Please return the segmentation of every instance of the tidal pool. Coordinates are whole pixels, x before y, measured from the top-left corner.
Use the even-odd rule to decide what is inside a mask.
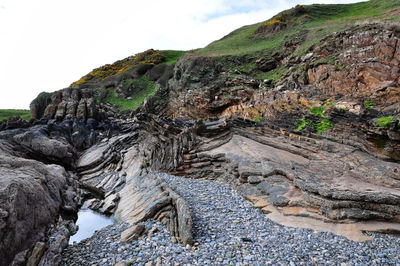
[[[105,227],[113,223],[115,219],[111,216],[106,216],[98,213],[90,209],[86,208],[81,208],[78,213],[77,225],[79,226],[78,232],[74,235],[70,237],[69,244],[73,244],[75,242],[79,242],[84,239],[91,237],[95,231]]]

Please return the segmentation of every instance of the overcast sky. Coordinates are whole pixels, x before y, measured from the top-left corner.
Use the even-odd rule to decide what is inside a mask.
[[[357,0],[240,0],[140,0],[0,0],[0,109],[11,108],[15,109],[19,108],[28,109],[30,101],[43,91],[50,92],[64,88],[95,68],[151,48],[158,49],[186,50],[204,47],[209,43],[222,37],[238,27],[266,20],[281,11],[299,4],[324,3],[344,3],[357,2]]]

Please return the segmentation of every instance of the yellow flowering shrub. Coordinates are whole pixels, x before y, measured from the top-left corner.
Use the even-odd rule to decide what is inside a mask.
[[[71,84],[71,87],[83,84],[90,81],[101,81],[105,79],[125,72],[133,68],[143,64],[148,64],[153,65],[161,63],[165,60],[165,56],[164,56],[155,50],[151,49],[144,52],[138,54],[134,56],[131,56],[122,60],[117,61],[112,64],[107,64],[101,67],[95,69],[77,81]]]

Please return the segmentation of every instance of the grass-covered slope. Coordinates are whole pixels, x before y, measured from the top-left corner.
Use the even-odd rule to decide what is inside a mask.
[[[15,117],[18,116],[25,120],[30,120],[30,111],[28,110],[23,110],[5,109],[0,109],[0,121],[2,121],[7,118],[11,117]]]
[[[318,4],[303,6],[299,6],[282,12],[269,20],[237,29],[221,39],[210,44],[204,48],[195,52],[200,55],[216,56],[227,55],[243,55],[267,49],[279,51],[282,47],[285,37],[292,35],[304,30],[308,31],[305,42],[295,51],[300,54],[317,41],[329,33],[341,30],[351,25],[379,20],[395,21],[400,19],[400,1],[396,0],[371,0],[371,1],[352,4],[334,4],[324,5]],[[262,34],[256,34],[261,28],[270,26],[277,29],[271,33],[263,37]],[[302,12],[295,12],[299,7],[303,8]]]
[[[132,85],[136,86],[136,87],[141,89],[140,91],[128,99],[121,97],[116,97],[116,90],[111,88],[107,90],[107,96],[104,100],[105,102],[113,104],[117,106],[120,111],[131,110],[135,109],[149,96],[153,95],[155,91],[155,82],[150,81],[144,76],[140,77],[142,78],[136,79],[128,79],[124,80],[123,85],[124,86],[128,87]]]
[[[176,50],[159,50],[158,52],[165,57],[165,59],[164,63],[168,65],[172,65],[173,64],[177,61],[179,57],[183,55],[186,51]]]

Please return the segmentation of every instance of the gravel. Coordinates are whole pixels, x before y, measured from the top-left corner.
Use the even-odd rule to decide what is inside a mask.
[[[67,247],[63,253],[63,265],[113,265],[117,263],[121,265],[226,265],[359,265],[400,265],[400,238],[395,236],[375,233],[367,233],[374,240],[361,243],[355,242],[328,232],[317,232],[312,230],[287,227],[277,224],[267,218],[260,210],[252,208],[251,204],[243,199],[237,192],[228,185],[206,180],[196,180],[159,173],[159,177],[164,180],[189,203],[193,217],[193,233],[195,241],[194,246],[185,246],[181,244],[173,244],[169,234],[164,225],[157,221],[150,220],[145,223],[147,231],[157,231],[151,235],[147,234],[138,240],[126,243],[119,243],[120,233],[130,226],[125,223],[119,222],[99,230],[90,238],[73,245]]]

